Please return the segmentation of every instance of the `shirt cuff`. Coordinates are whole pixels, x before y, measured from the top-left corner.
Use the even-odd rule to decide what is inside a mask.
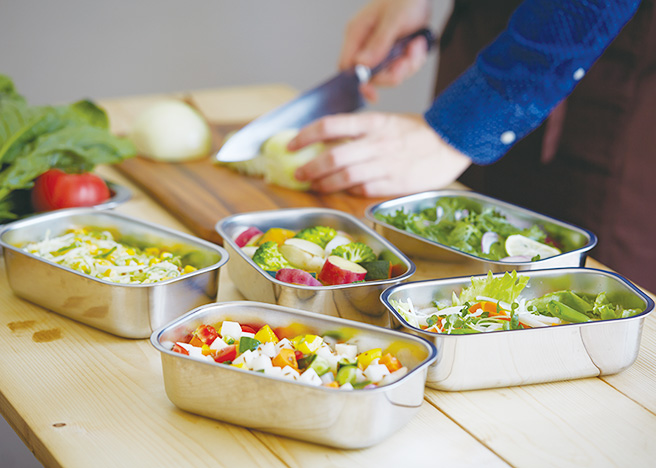
[[[491,164],[499,159],[516,143],[544,121],[555,103],[535,102],[535,96],[520,96],[514,95],[512,101],[501,94],[480,71],[478,62],[468,69],[437,98],[430,109],[424,114],[425,120],[447,143],[469,157],[475,163],[481,165]]]

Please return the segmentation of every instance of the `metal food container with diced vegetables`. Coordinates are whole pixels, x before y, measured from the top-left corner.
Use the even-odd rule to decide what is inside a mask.
[[[435,301],[449,300],[454,292],[459,295],[462,289],[471,285],[471,277],[463,277],[413,282],[391,287],[382,294],[381,299],[392,315],[396,327],[430,340],[437,347],[438,359],[428,372],[427,386],[441,390],[456,391],[530,384],[614,374],[627,369],[638,357],[643,323],[646,317],[654,308],[654,301],[620,275],[606,271],[584,268],[564,268],[517,273],[529,277],[529,282],[520,297],[535,298],[554,291],[568,289],[583,293],[597,294],[605,291],[609,299],[627,308],[641,308],[643,313],[626,318],[523,329],[470,334],[445,334],[428,332],[408,323],[393,305],[397,301],[407,302],[409,298],[415,307],[424,307]]]
[[[532,270],[552,268],[584,266],[588,252],[597,244],[597,238],[592,232],[518,206],[477,193],[463,190],[441,190],[423,192],[386,201],[369,206],[364,215],[375,224],[373,228],[411,258],[425,259],[449,263],[457,263],[465,266],[467,274],[483,274],[489,271],[498,272],[516,270]],[[509,222],[520,228],[527,228],[535,224],[541,226],[548,235],[567,244],[570,248],[558,255],[542,259],[527,261],[496,261],[482,258],[396,227],[377,218],[377,214],[392,215],[399,210],[409,213],[416,213],[435,206],[440,198],[459,198],[482,209],[492,208],[504,215]]]
[[[217,223],[216,228],[224,241],[224,246],[230,254],[231,260],[228,265],[228,271],[234,284],[246,299],[291,307],[382,326],[389,326],[389,316],[380,302],[379,297],[383,290],[392,285],[408,280],[415,271],[415,265],[398,249],[388,241],[353,216],[337,210],[317,208],[292,208],[239,214],[230,216]],[[309,286],[293,284],[279,281],[256,265],[254,261],[234,242],[234,237],[245,228],[255,226],[263,232],[270,228],[280,227],[292,230],[297,230],[318,225],[326,226],[351,234],[357,242],[365,242],[378,254],[384,253],[397,267],[398,274],[392,278],[351,284],[324,286]]]
[[[176,406],[186,411],[219,420],[271,433],[340,448],[360,448],[373,445],[388,437],[407,423],[422,405],[427,368],[436,356],[434,347],[427,340],[397,331],[286,307],[256,302],[241,301],[201,306],[153,333],[150,341],[161,353],[164,382],[167,395]],[[202,324],[216,325],[225,320],[249,323],[267,324],[272,327],[304,326],[316,334],[344,334],[351,337],[347,342],[357,344],[360,350],[378,348],[395,350],[395,355],[408,370],[406,375],[390,384],[376,388],[352,390],[315,386],[303,382],[273,377],[261,373],[224,364],[198,360],[172,351],[173,344],[182,339]]]
[[[9,284],[16,295],[67,317],[122,337],[131,338],[148,338],[153,330],[197,306],[215,301],[218,293],[219,270],[229,259],[228,253],[221,247],[189,235],[111,211],[103,211],[91,208],[76,208],[37,215],[6,225],[0,233],[0,244],[4,248],[5,264]],[[164,248],[183,257],[183,263],[194,266],[197,270],[174,278],[147,284],[119,284],[96,278],[28,253],[20,247],[32,242],[39,242],[48,236],[56,237],[70,229],[82,227],[107,230],[113,233],[118,241],[134,247],[155,247]]]

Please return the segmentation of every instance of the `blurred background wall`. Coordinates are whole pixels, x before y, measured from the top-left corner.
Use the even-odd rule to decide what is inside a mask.
[[[289,84],[300,91],[317,85],[335,73],[347,21],[366,4],[365,0],[310,1],[306,0],[185,0],[114,0],[109,2],[88,0],[1,0],[0,5],[0,72],[9,75],[30,104],[55,104],[85,98],[97,99],[218,87],[271,83]],[[400,112],[423,112],[431,100],[437,57],[434,52],[422,71],[398,88],[381,92],[381,100],[371,109]],[[5,421],[0,418],[0,463],[5,468],[40,466]],[[438,33],[451,7],[451,0],[433,0],[432,26]]]

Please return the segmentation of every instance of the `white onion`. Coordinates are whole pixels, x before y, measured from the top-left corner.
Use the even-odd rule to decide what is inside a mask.
[[[492,245],[499,240],[499,235],[494,232],[487,232],[482,236],[481,243],[481,248],[483,253],[488,254],[490,253],[490,249]]]
[[[140,155],[161,161],[172,162],[180,162],[205,157],[209,154],[211,147],[211,135],[209,126],[202,116],[195,110],[184,102],[172,100],[164,100],[148,108],[137,118],[130,134],[131,139],[137,148]]]

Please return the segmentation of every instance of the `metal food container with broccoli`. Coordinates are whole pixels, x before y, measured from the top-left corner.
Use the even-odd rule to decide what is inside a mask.
[[[286,306],[383,326],[389,326],[389,317],[377,298],[386,287],[407,280],[415,272],[415,266],[405,255],[385,239],[351,215],[335,210],[319,208],[295,208],[238,214],[223,219],[215,226],[233,260],[228,265],[228,271],[235,285],[246,299]]]
[[[597,240],[594,234],[584,229],[478,193],[460,190],[439,190],[419,193],[386,201],[369,206],[366,211],[366,217],[374,223],[374,229],[412,258],[419,258],[466,265],[468,274],[483,274],[489,272],[583,266],[588,252],[596,245]]]
[[[5,264],[9,285],[16,295],[72,319],[119,336],[129,338],[147,338],[155,329],[197,306],[215,301],[218,293],[219,270],[228,260],[228,252],[221,247],[183,233],[110,211],[101,211],[90,208],[75,208],[38,215],[6,225],[0,233],[0,244],[4,248]]]

